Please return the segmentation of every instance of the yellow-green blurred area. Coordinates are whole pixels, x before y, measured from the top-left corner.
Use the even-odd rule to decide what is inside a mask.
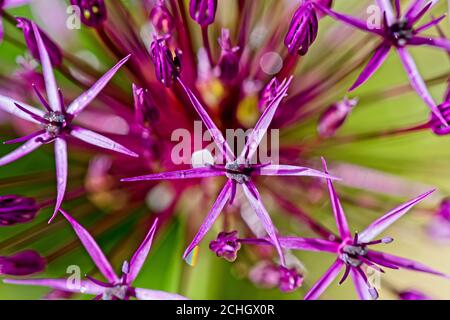
[[[411,134],[362,140],[357,142],[341,143],[338,138],[347,136],[406,127],[426,122],[430,116],[430,110],[411,88],[398,96],[382,98],[390,88],[407,85],[408,79],[397,55],[393,49],[388,59],[367,83],[350,95],[346,91],[359,74],[353,73],[343,81],[330,96],[339,99],[347,94],[351,97],[360,97],[361,101],[339,132],[335,142],[325,143],[310,153],[312,157],[324,156],[333,167],[338,168],[349,165],[376,173],[380,180],[368,194],[379,200],[375,209],[360,208],[351,201],[343,200],[343,206],[349,220],[352,231],[360,231],[372,221],[400,203],[410,199],[429,188],[437,188],[436,193],[383,233],[396,239],[393,243],[375,248],[400,256],[419,261],[443,272],[450,273],[450,243],[436,243],[430,240],[423,229],[442,198],[450,195],[450,137],[439,137],[426,130]],[[208,244],[221,230],[223,224],[220,218],[200,246],[198,262],[195,267],[187,266],[181,257],[192,235],[186,226],[192,227],[188,210],[190,196],[185,196],[177,209],[177,216],[172,222],[159,231],[148,259],[134,285],[140,287],[177,292],[192,299],[300,299],[328,268],[336,257],[328,254],[293,252],[305,267],[305,279],[302,287],[294,293],[285,294],[276,289],[263,289],[257,287],[245,276],[256,261],[240,258],[232,264],[218,258],[208,248]],[[45,209],[32,223],[0,229],[0,255],[12,254],[22,245],[15,236],[31,229],[25,240],[28,248],[35,249],[45,256],[51,254],[57,248],[65,254],[53,258],[46,271],[38,277],[67,277],[67,268],[72,265],[80,266],[82,274],[91,273],[94,267],[85,250],[78,245],[72,231],[61,217],[55,221],[56,226],[44,234],[36,233],[46,222],[51,210]],[[104,231],[97,239],[118,272],[124,259],[129,259],[145,235],[145,230],[141,224],[147,212],[141,212]],[[412,271],[386,269],[379,292],[381,299],[396,299],[391,289],[401,290],[416,289],[438,299],[450,299],[450,280]],[[17,177],[33,172],[39,175],[53,175],[54,165],[51,150],[43,148],[24,159],[0,169],[0,179]],[[450,73],[450,58],[444,51],[435,48],[415,47],[410,50],[424,78],[430,79]],[[327,17],[320,21],[318,38],[296,73],[296,81],[300,81],[305,73],[321,66],[322,51],[332,44],[328,31],[340,24]],[[0,284],[0,299],[40,299],[49,289]],[[280,132],[284,143],[309,141],[316,136],[316,120]],[[0,47],[0,71],[4,73],[14,70],[16,57],[24,52],[6,40]],[[325,299],[353,299],[357,296],[350,280],[339,286],[339,277],[321,297]],[[106,212],[82,203],[71,203],[71,206],[85,206],[86,210],[80,222],[88,228],[113,218]],[[336,230],[330,205],[327,200],[314,206],[306,206],[310,214],[332,230]],[[350,0],[335,0],[335,10],[364,17],[366,7],[372,1]],[[297,220],[292,220],[279,212],[277,206],[269,205],[275,224],[286,226],[287,233],[291,235],[304,230]],[[0,194],[17,194],[32,195],[37,186],[11,183],[0,184]],[[104,55],[85,29],[77,35],[85,50],[93,52],[100,58]],[[364,197],[364,192],[344,183],[336,186],[338,192],[345,199]],[[401,180],[405,188],[391,197],[382,193],[384,176],[388,185],[394,179]],[[448,84],[444,81],[428,86],[433,98],[440,104]],[[71,171],[81,181],[85,170],[80,166],[79,159],[70,159]],[[16,136],[7,123],[0,126],[1,140]],[[436,16],[448,11],[446,1],[441,1],[431,12]],[[11,10],[11,14],[32,16],[29,7]],[[205,204],[196,210],[200,216],[194,221],[201,221],[210,206]],[[441,24],[443,31],[450,37],[450,23],[447,18]],[[218,20],[229,24],[230,17],[219,9]],[[50,179],[39,188],[46,189],[54,188],[54,180]],[[126,78],[122,75],[118,83],[128,89]],[[355,171],[362,176],[354,179],[365,183],[364,171]],[[0,145],[1,156],[12,147]],[[354,32],[355,41],[363,39],[363,33]],[[242,254],[250,255],[251,247],[240,250]],[[264,3],[269,9],[272,1],[249,0]],[[426,34],[437,35],[436,30],[430,29]],[[273,21],[287,17],[273,15]],[[375,94],[380,99],[367,99]],[[410,1],[402,1],[403,9]],[[6,25],[6,33],[13,29]],[[46,21],[38,20],[44,26]],[[73,246],[66,246],[73,240]]]

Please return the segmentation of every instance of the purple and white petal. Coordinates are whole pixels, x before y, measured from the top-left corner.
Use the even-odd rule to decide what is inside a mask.
[[[336,242],[320,239],[309,238],[289,237],[279,237],[279,240],[282,247],[288,249],[308,251],[317,252],[325,252],[334,253],[338,252],[339,248],[339,244]]]
[[[343,239],[351,237],[351,233],[350,233],[347,220],[345,214],[341,205],[340,200],[335,190],[331,179],[327,179],[327,182],[329,193],[331,204],[338,229],[340,237]],[[324,170],[327,174],[328,172],[327,164],[324,158],[322,159]]]
[[[121,180],[123,182],[141,181],[164,180],[173,180],[184,179],[201,178],[223,176],[225,172],[214,169],[210,167],[199,167],[201,168],[196,168],[169,172],[165,172],[147,175],[130,178],[126,178]]]
[[[110,283],[118,283],[119,279],[104,254],[88,231],[66,212],[60,208],[60,211],[68,221],[71,225],[80,240],[88,253],[91,257],[93,261],[100,271]]]
[[[371,294],[370,293],[367,283],[361,274],[360,274],[352,267],[350,271],[351,276],[355,287],[355,289],[360,300],[373,300],[373,298]]]
[[[408,52],[406,48],[402,48],[398,47],[397,51],[403,64],[409,78],[412,87],[419,95],[429,107],[436,116],[443,124],[447,126],[447,122],[440,112],[428,90],[422,77],[412,57]]]
[[[384,264],[397,266],[397,267],[415,271],[427,273],[448,278],[449,276],[444,273],[440,272],[429,267],[421,263],[405,258],[398,257],[390,254],[369,250],[368,255],[367,253],[367,258],[376,263],[381,265]]]
[[[166,292],[162,291],[152,290],[139,288],[135,288],[136,298],[139,300],[187,300],[189,299],[185,297],[180,295]]]
[[[276,229],[273,223],[269,214],[264,206],[258,191],[252,181],[242,184],[242,187],[247,198],[251,206],[257,215],[267,233],[276,249],[280,258],[281,265],[285,266],[285,258],[278,237]]]
[[[77,98],[69,105],[66,112],[74,116],[78,115],[81,112],[89,105],[107,84],[122,66],[124,64],[128,61],[131,55],[128,55],[120,61],[112,68],[107,72],[89,89],[82,94]]]
[[[268,166],[263,166],[255,171],[255,174],[259,175],[268,176],[303,176],[316,177],[328,179],[338,180],[340,179],[330,176],[330,175],[320,171],[305,167],[294,166],[286,165],[266,165]]]
[[[136,251],[133,256],[131,260],[130,259],[129,271],[127,275],[127,283],[130,284],[133,282],[139,273],[146,259],[151,248],[156,229],[158,223],[158,219],[155,220],[144,240],[140,246]]]
[[[56,167],[57,191],[57,196],[56,203],[53,215],[49,221],[49,223],[55,218],[62,204],[64,197],[67,185],[68,165],[67,142],[62,138],[56,138],[54,146],[55,157]]]
[[[49,104],[53,111],[62,111],[62,107],[60,101],[59,94],[55,78],[49,55],[47,51],[46,47],[43,42],[39,29],[33,21],[32,25],[39,51],[42,68],[48,100]]]
[[[218,196],[210,211],[203,222],[193,240],[190,244],[186,250],[183,255],[183,259],[187,259],[190,255],[196,246],[197,247],[206,234],[211,228],[214,223],[215,222],[230,198],[231,197],[233,182],[229,179]]]
[[[47,287],[68,292],[88,294],[96,295],[103,294],[104,288],[97,285],[90,281],[81,280],[79,283],[74,283],[69,279],[4,279],[3,282],[10,284],[24,285],[31,286],[40,286]]]
[[[9,9],[25,5],[30,3],[33,0],[4,0],[3,4],[3,8],[5,9]]]
[[[193,93],[184,83],[179,77],[178,79],[180,84],[188,96],[193,106],[207,128],[211,136],[224,157],[229,162],[233,161],[235,158],[234,154],[221,132],[214,123],[204,108]]]
[[[359,242],[369,242],[371,241],[396,221],[408,212],[415,205],[423,200],[436,190],[431,190],[399,206],[393,209],[375,221],[371,224],[362,232],[358,235]]]
[[[25,120],[38,124],[41,123],[29,114],[19,109],[15,104],[18,103],[22,107],[29,111],[32,114],[34,114],[39,117],[43,118],[45,114],[42,110],[35,108],[22,102],[18,102],[15,100],[5,96],[0,95],[0,110],[4,111]]]
[[[342,268],[344,264],[340,259],[337,259],[331,266],[323,275],[319,280],[309,291],[304,298],[304,300],[315,300],[325,291],[338,275]]]
[[[441,48],[449,52],[450,52],[450,40],[442,38],[423,37],[419,36],[414,37],[408,41],[408,44],[413,45],[425,45],[433,47]]]
[[[35,150],[39,147],[42,146],[42,142],[40,142],[40,139],[44,140],[48,138],[48,137],[47,133],[42,133],[44,134],[39,135],[25,143],[21,146],[8,154],[0,158],[0,166],[3,166],[10,163],[15,161],[21,158]]]
[[[377,5],[380,7],[381,11],[385,13],[387,22],[389,26],[393,24],[395,22],[396,18],[396,14],[395,14],[390,0],[376,0]]]
[[[93,145],[116,152],[124,154],[130,156],[134,157],[138,157],[138,155],[132,151],[126,148],[120,144],[108,138],[93,131],[79,127],[73,126],[71,132],[70,130],[70,135],[89,144]]]
[[[293,77],[291,76],[288,80],[285,79],[279,87],[277,94],[264,111],[248,138],[247,142],[238,159],[238,163],[245,163],[245,160],[250,160],[253,156],[257,149],[262,139],[266,133],[283,98],[287,96],[287,91],[292,81]]]
[[[374,54],[362,72],[358,78],[349,90],[349,91],[353,91],[367,81],[380,67],[384,62],[388,56],[391,46],[390,44],[384,42],[376,48]]]

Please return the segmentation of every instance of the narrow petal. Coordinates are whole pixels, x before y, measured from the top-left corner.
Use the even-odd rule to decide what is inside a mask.
[[[0,166],[2,166],[8,164],[17,160],[21,158],[35,150],[43,144],[39,142],[39,138],[44,140],[48,137],[46,133],[39,135],[33,139],[32,139],[25,143],[20,147],[8,154],[0,158]]]
[[[133,282],[139,273],[146,259],[151,248],[156,229],[158,222],[156,218],[153,224],[141,245],[137,250],[130,261],[129,270],[127,277],[127,283],[130,284]]]
[[[351,276],[357,293],[360,300],[374,300],[369,291],[369,288],[364,278],[352,267],[350,271]]]
[[[193,106],[207,128],[210,133],[212,138],[227,161],[230,162],[234,160],[235,158],[234,154],[229,145],[225,139],[220,131],[214,123],[204,108],[192,92],[184,83],[179,77],[178,79],[180,84],[188,96]]]
[[[199,230],[191,243],[186,250],[183,256],[183,259],[187,259],[190,255],[194,248],[198,246],[198,245],[212,226],[222,211],[228,200],[230,199],[233,182],[229,179],[218,196],[213,206],[200,227]]]
[[[331,176],[327,174],[320,171],[304,167],[285,165],[267,165],[269,166],[264,166],[257,170],[255,174],[266,176],[306,176],[324,178],[328,179],[339,180],[339,179]]]
[[[343,262],[339,259],[337,259],[325,273],[319,280],[309,291],[304,298],[306,300],[315,300],[328,288],[332,281],[337,277],[343,266]]]
[[[396,221],[408,212],[415,205],[423,200],[436,190],[431,190],[393,209],[375,221],[367,227],[364,231],[359,234],[359,242],[369,242],[371,241]]]
[[[79,127],[73,126],[70,135],[87,143],[93,145],[106,149],[123,154],[134,157],[138,157],[138,155],[132,151],[126,148],[120,144],[108,138],[93,131]]]
[[[430,28],[435,26],[438,28],[439,28],[438,24],[444,19],[447,17],[447,14],[444,14],[440,16],[440,17],[432,19],[431,21],[415,29],[415,34],[421,33],[422,32]],[[440,33],[438,33],[443,37],[446,36]]]
[[[0,95],[0,110],[4,111],[25,120],[38,124],[42,123],[35,118],[30,114],[33,114],[41,118],[43,118],[45,114],[42,110],[33,107],[26,104],[22,102],[18,102],[6,96]],[[16,102],[22,107],[29,111],[29,113],[22,111],[16,106]]]
[[[382,30],[370,28],[368,27],[366,22],[350,16],[339,13],[327,8],[328,7],[323,6],[316,2],[314,2],[314,5],[331,17],[337,20],[345,23],[349,25],[357,28],[363,31],[372,33],[383,36]]]
[[[386,18],[389,26],[392,25],[396,18],[396,14],[395,14],[391,3],[390,0],[376,0],[378,6],[380,7],[381,11],[385,13],[386,14]]]
[[[327,183],[330,197],[331,204],[332,206],[335,219],[338,229],[340,237],[343,239],[347,238],[351,236],[349,229],[347,220],[338,196],[335,190],[331,179],[327,179]],[[328,172],[327,164],[324,158],[322,158],[324,169],[327,174]]]
[[[186,297],[176,294],[166,292],[139,288],[135,289],[136,294],[136,298],[139,300],[188,300]]]
[[[287,80],[284,80],[280,87],[276,96],[270,103],[263,113],[249,136],[245,146],[241,153],[239,157],[238,162],[242,163],[246,162],[243,160],[250,160],[253,156],[257,149],[262,139],[266,133],[283,98],[287,96],[287,91],[292,81],[293,77],[291,77]]]
[[[66,141],[62,138],[56,138],[54,147],[56,166],[57,190],[57,196],[56,203],[53,215],[49,221],[49,223],[55,218],[62,204],[64,197],[67,185],[68,165],[67,145]]]
[[[2,43],[4,36],[4,30],[3,21],[0,15],[0,44]]]
[[[370,60],[367,65],[349,91],[353,91],[367,81],[380,67],[384,62],[388,56],[391,47],[390,44],[384,42],[375,50],[374,54]]]
[[[83,227],[74,219],[67,213],[61,209],[60,211],[68,221],[71,225],[80,240],[88,253],[99,270],[105,277],[111,283],[117,283],[119,280],[113,269],[107,259],[98,245],[88,231]]]
[[[39,51],[40,57],[47,95],[48,101],[51,108],[55,111],[62,111],[60,103],[58,90],[51,63],[50,58],[45,45],[44,45],[39,29],[33,21],[32,25]]]
[[[420,11],[426,0],[411,0],[410,4],[406,10],[404,16],[407,19],[411,18],[417,14]]]
[[[382,264],[383,263],[390,265],[394,265],[398,267],[414,271],[422,272],[445,277],[450,277],[443,273],[433,269],[421,263],[405,258],[403,258],[388,254],[370,250],[367,255],[367,258],[376,263]]]
[[[90,294],[95,295],[102,294],[105,289],[89,281],[84,280],[80,281],[79,286],[68,279],[7,279],[2,280],[4,283],[21,285],[34,286],[40,286],[47,287],[68,292],[81,293],[86,294]]]
[[[279,237],[279,240],[282,247],[288,249],[308,251],[319,252],[325,252],[334,253],[338,252],[339,248],[339,244],[338,243],[326,240],[309,238],[289,237]]]
[[[285,266],[285,260],[281,245],[278,238],[276,229],[271,219],[269,214],[263,204],[260,195],[253,182],[249,181],[241,185],[250,204],[260,220],[277,251],[282,265]]]
[[[77,98],[68,106],[67,111],[70,114],[74,116],[78,115],[84,109],[89,105],[107,84],[122,66],[124,64],[128,61],[131,55],[128,55],[120,61],[112,68],[101,77],[92,87],[82,94]]]
[[[416,36],[414,37],[408,41],[408,44],[413,45],[425,45],[433,47],[441,48],[449,52],[450,52],[450,40],[442,38],[438,38],[424,37]]]
[[[126,178],[121,180],[123,182],[141,181],[164,180],[192,179],[193,178],[202,178],[220,176],[224,175],[223,171],[216,170],[210,167],[202,167],[200,168],[196,168],[184,170],[175,171],[171,172],[166,172],[153,174],[130,178]]]
[[[413,88],[419,95],[443,124],[447,127],[447,123],[446,121],[437,107],[427,88],[423,79],[420,74],[416,65],[412,57],[405,48],[397,48],[397,51],[403,64],[411,83],[411,85]]]

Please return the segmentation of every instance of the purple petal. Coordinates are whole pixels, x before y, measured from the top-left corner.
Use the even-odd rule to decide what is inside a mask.
[[[450,277],[443,273],[433,269],[421,263],[405,258],[403,258],[392,255],[371,250],[370,249],[367,255],[367,258],[378,264],[382,264],[393,265],[402,268],[414,271],[422,272],[445,277]]]
[[[210,229],[216,220],[226,204],[230,197],[233,183],[230,179],[227,182],[218,196],[213,206],[205,219],[199,229],[194,239],[188,247],[183,255],[183,259],[187,259],[195,247],[199,244],[206,234]]]
[[[134,157],[138,157],[138,155],[126,148],[120,144],[108,138],[93,131],[79,127],[73,126],[70,135],[87,143],[93,145],[106,149]]]
[[[405,214],[414,206],[436,190],[431,190],[393,209],[375,221],[367,227],[364,231],[360,233],[358,238],[360,242],[368,242],[372,241],[372,240]]]
[[[285,165],[267,165],[269,166],[264,166],[258,169],[254,174],[269,176],[306,176],[323,178],[327,178],[335,180],[340,180],[327,174],[320,171],[304,167]]]
[[[0,17],[0,44],[2,43],[4,36],[4,31],[3,22],[1,16]]]
[[[62,111],[60,103],[58,90],[55,79],[49,55],[47,51],[46,47],[43,42],[39,29],[33,21],[32,25],[39,51],[40,57],[47,95],[48,101],[51,108],[55,111]]]
[[[387,57],[391,47],[390,44],[384,42],[379,46],[378,46],[374,53],[374,54],[370,60],[367,65],[349,91],[353,91],[367,81],[380,67],[383,64]]]
[[[373,300],[373,298],[370,293],[369,288],[365,280],[362,276],[361,274],[360,274],[352,267],[350,271],[351,275],[355,288],[356,291],[360,300]]]
[[[415,34],[421,33],[422,32],[430,28],[436,26],[439,30],[439,28],[438,24],[444,19],[448,16],[445,14],[437,18],[433,19],[429,22],[415,29]],[[439,33],[442,37],[446,36],[439,32]]]
[[[338,196],[335,190],[331,179],[327,179],[328,188],[330,197],[331,204],[332,206],[335,219],[338,229],[340,237],[343,239],[351,237],[351,233],[350,233],[347,220]],[[328,173],[327,163],[323,157],[322,160],[325,172]]]
[[[392,25],[396,18],[396,16],[392,7],[390,0],[376,0],[378,6],[380,7],[381,11],[385,13],[386,14],[386,18],[389,26]]]
[[[184,90],[188,96],[193,106],[207,128],[217,146],[222,153],[226,160],[229,162],[233,161],[235,158],[234,154],[229,145],[225,139],[220,131],[214,123],[204,108],[192,92],[184,83],[180,78],[178,78],[179,82]]]
[[[176,294],[169,293],[167,292],[138,288],[135,289],[136,297],[139,300],[188,300],[186,297]]]
[[[292,81],[293,77],[288,78],[290,79],[285,79],[282,83],[277,90],[278,92],[276,96],[270,103],[261,116],[250,135],[246,144],[239,157],[238,163],[244,163],[246,159],[249,160],[252,158],[260,143],[267,131],[280,104],[283,98],[287,96],[287,91]]]
[[[336,12],[314,1],[314,5],[331,17],[335,19],[357,28],[363,31],[377,34],[383,36],[383,34],[381,30],[377,29],[373,29],[368,27],[366,22],[350,16],[339,13]]]
[[[450,52],[450,41],[447,39],[442,38],[438,38],[424,37],[416,36],[414,37],[408,41],[408,44],[413,45],[426,45],[430,46],[444,49],[449,52]]]
[[[404,16],[407,19],[409,19],[416,15],[421,9],[423,5],[425,2],[425,0],[411,0],[409,7],[406,10]]]
[[[68,106],[67,111],[70,114],[74,116],[78,115],[85,108],[89,105],[107,84],[111,79],[117,72],[121,67],[121,66],[127,62],[131,55],[128,55],[120,61],[112,68],[101,77],[92,87],[82,94],[77,98]]]
[[[3,8],[6,9],[8,9],[16,7],[25,5],[30,3],[33,0],[4,0],[3,4]]]
[[[48,137],[47,133],[44,133],[29,141],[25,143],[20,147],[8,154],[0,158],[0,166],[6,165],[19,159],[35,150],[43,144],[38,140],[41,139],[47,139]]]
[[[281,265],[285,266],[285,260],[283,252],[277,234],[276,229],[266,209],[263,204],[258,191],[252,181],[242,184],[242,187],[247,198],[258,217],[276,249],[280,258]]]
[[[141,245],[136,251],[131,260],[130,259],[129,272],[127,275],[127,283],[130,284],[133,282],[139,273],[146,259],[151,248],[156,229],[158,222],[156,218],[153,224]]]
[[[343,262],[339,259],[337,259],[325,273],[320,279],[309,291],[304,298],[306,300],[316,300],[326,289],[337,276],[341,270],[343,266]]]
[[[201,168],[196,168],[184,170],[175,171],[171,172],[165,172],[147,175],[137,177],[121,179],[122,182],[142,181],[163,180],[176,180],[181,179],[202,178],[220,176],[224,175],[224,172],[214,169],[210,167],[199,167]]]
[[[49,224],[55,218],[62,204],[64,197],[67,184],[68,167],[67,150],[67,145],[66,141],[62,138],[56,138],[54,147],[56,166],[57,190],[57,196],[56,203],[53,215],[49,221]]]
[[[416,65],[413,59],[405,48],[398,47],[397,51],[403,64],[411,83],[411,85],[413,88],[419,95],[443,124],[447,127],[447,123],[446,121],[437,107],[427,88],[423,79],[420,74]]]
[[[279,240],[282,247],[288,249],[309,251],[318,252],[325,252],[334,253],[338,252],[339,248],[339,244],[331,241],[319,239],[306,238],[292,237],[279,237]]]
[[[74,219],[67,213],[60,208],[60,211],[68,221],[71,225],[80,240],[87,251],[91,257],[93,261],[99,270],[105,277],[111,283],[117,283],[119,280],[116,274],[107,259],[98,245],[88,231],[84,228]]]
[[[89,281],[80,281],[80,286],[70,283],[69,279],[14,279],[4,279],[3,281],[4,283],[21,285],[42,286],[64,291],[69,292],[90,294],[95,295],[104,293],[104,288],[101,287]]]
[[[20,106],[24,108],[29,111],[29,114],[19,109],[16,105],[17,101],[6,96],[0,95],[0,110],[4,111],[18,117],[31,122],[38,124],[42,123],[35,118],[30,114],[33,114],[42,118],[46,114],[41,110],[33,107],[19,101]]]

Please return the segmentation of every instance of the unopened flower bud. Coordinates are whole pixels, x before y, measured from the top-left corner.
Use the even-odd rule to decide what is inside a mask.
[[[155,66],[155,71],[157,79],[163,84],[167,87],[171,87],[173,85],[173,81],[179,76],[181,70],[180,53],[178,50],[174,53],[169,49],[165,43],[165,38],[158,38],[153,41],[150,48],[151,54],[151,58]]]
[[[190,15],[192,18],[194,20],[203,27],[213,23],[214,22],[217,8],[217,0],[191,0],[189,8]]]
[[[296,268],[291,268],[289,269],[285,267],[281,266],[279,268],[280,275],[279,282],[278,286],[281,291],[286,292],[292,292],[294,291],[302,285],[303,280],[303,276],[297,272]]]
[[[105,4],[103,0],[70,0],[71,4],[80,8],[80,18],[82,23],[87,26],[92,27],[97,27],[101,25],[107,18],[107,12]]]
[[[0,275],[23,276],[30,275],[36,273],[41,272],[45,269],[46,263],[45,259],[36,252],[31,250],[26,250],[11,256],[0,256]]]
[[[215,252],[218,257],[222,257],[226,260],[230,262],[234,262],[236,260],[238,251],[241,247],[241,245],[238,241],[237,234],[237,230],[229,233],[223,232],[219,233],[217,239],[211,242],[209,247],[211,251]]]
[[[9,226],[14,225],[20,223],[25,223],[33,220],[39,210],[39,206],[34,199],[19,196],[11,195],[7,195],[5,196],[0,196],[0,226]]]
[[[158,121],[159,117],[159,112],[151,96],[150,92],[146,89],[141,88],[133,84],[133,91],[136,121],[141,125],[146,125],[153,124]]]
[[[318,132],[320,136],[324,138],[328,138],[334,136],[339,128],[342,126],[353,108],[357,105],[358,99],[350,99],[345,98],[344,100],[331,105],[321,116],[319,120],[318,128]]]
[[[155,29],[159,34],[163,35],[168,34],[173,30],[174,26],[173,18],[171,14],[165,4],[163,0],[158,0],[154,7],[152,9],[150,13],[150,20]]]
[[[233,47],[231,41],[230,37],[230,33],[228,29],[222,29],[222,34],[218,41],[220,46],[222,50],[221,56],[218,64],[220,71],[220,77],[223,81],[227,82],[231,82],[235,79],[239,72],[240,61],[238,53],[239,47]]]

